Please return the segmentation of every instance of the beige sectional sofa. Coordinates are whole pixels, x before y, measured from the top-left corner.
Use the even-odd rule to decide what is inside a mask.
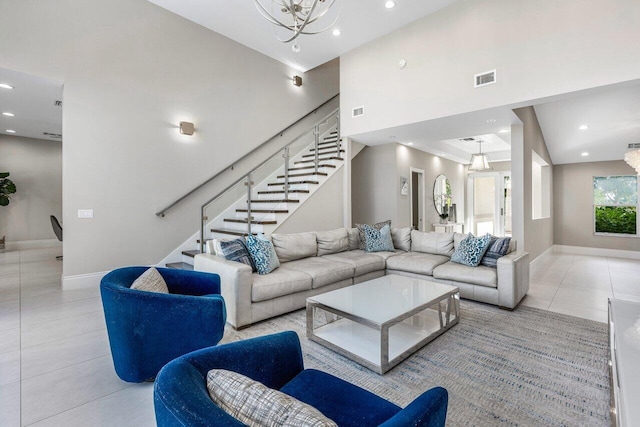
[[[307,297],[326,292],[389,274],[396,274],[455,285],[460,288],[461,297],[513,309],[529,290],[529,253],[516,251],[516,242],[512,239],[508,254],[498,259],[497,268],[481,266],[471,267],[451,262],[450,257],[465,234],[422,232],[405,228],[392,229],[392,237],[396,251],[368,253],[359,249],[358,229],[354,228],[328,231],[293,234],[274,234],[270,236],[281,264],[279,268],[266,275],[255,274],[247,264],[227,260],[213,253],[212,244],[208,249],[209,253],[196,255],[195,260],[195,270],[214,272],[221,276],[222,292],[227,308],[227,320],[233,327],[238,328],[304,307]]]

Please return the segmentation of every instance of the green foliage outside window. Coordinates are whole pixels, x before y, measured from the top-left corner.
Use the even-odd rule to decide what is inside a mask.
[[[635,235],[637,234],[637,221],[638,187],[637,176],[611,176],[609,177],[594,177],[594,194],[593,192],[595,215],[595,233],[605,233]]]

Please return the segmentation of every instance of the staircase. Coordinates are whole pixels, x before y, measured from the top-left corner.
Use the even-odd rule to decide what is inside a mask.
[[[278,156],[274,156],[203,206],[202,231],[186,242],[165,260],[168,268],[193,270],[193,258],[205,247],[199,243],[218,238],[230,238],[260,233],[271,234],[308,199],[336,172],[342,167],[345,150],[341,148],[337,118],[338,112],[333,112],[334,121],[328,120],[315,126],[314,130],[285,147]],[[321,126],[329,127],[321,134]]]

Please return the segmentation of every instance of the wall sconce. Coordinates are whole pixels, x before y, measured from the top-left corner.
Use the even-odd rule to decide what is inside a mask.
[[[302,86],[302,77],[295,75],[294,75],[292,79],[293,83],[293,85],[298,87]]]
[[[193,135],[194,133],[194,124],[189,122],[180,122],[180,133],[184,135]]]

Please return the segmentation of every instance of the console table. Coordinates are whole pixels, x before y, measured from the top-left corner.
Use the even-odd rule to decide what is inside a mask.
[[[640,425],[640,378],[640,325],[640,303],[615,299],[609,299],[609,335],[610,357],[609,361],[611,388],[611,417],[613,426],[627,427]]]
[[[432,223],[433,231],[441,233],[449,233],[454,232],[463,233],[463,229],[464,223],[456,223],[450,222],[452,223]]]

